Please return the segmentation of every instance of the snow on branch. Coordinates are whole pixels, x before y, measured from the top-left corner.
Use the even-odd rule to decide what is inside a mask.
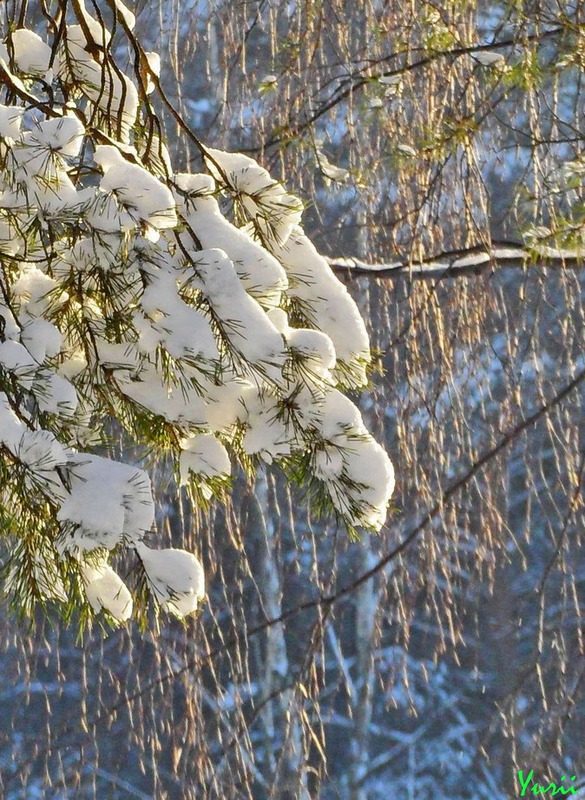
[[[444,254],[430,261],[409,263],[398,261],[379,263],[368,263],[356,258],[332,257],[326,259],[333,272],[346,272],[362,276],[390,279],[403,277],[417,279],[455,278],[482,274],[495,268],[522,268],[529,269],[534,265],[541,267],[575,269],[585,266],[585,251],[555,247],[544,244],[536,243],[530,248],[519,245],[494,243],[490,249],[473,248],[456,254]]]
[[[50,36],[20,27],[0,47],[0,70],[5,81],[0,100],[0,479],[8,544],[5,586],[20,609],[30,613],[35,603],[58,603],[66,615],[80,609],[82,619],[98,615],[115,625],[144,610],[143,598],[181,618],[198,610],[205,593],[204,569],[195,554],[151,547],[154,508],[150,478],[141,466],[111,461],[105,449],[114,421],[144,453],[167,459],[196,504],[228,491],[234,460],[252,475],[260,462],[276,463],[301,482],[310,482],[320,503],[350,528],[380,529],[394,488],[393,464],[365,428],[357,407],[339,390],[364,387],[371,358],[367,333],[356,304],[301,229],[302,203],[248,156],[200,147],[208,173],[176,173],[147,94],[158,86],[158,58],[143,52],[132,33],[134,18],[121,1],[107,2],[137,55],[136,74],[125,74],[111,53],[112,35],[104,22],[75,0],[66,20],[52,21]],[[130,590],[109,561],[127,550],[134,556]]]

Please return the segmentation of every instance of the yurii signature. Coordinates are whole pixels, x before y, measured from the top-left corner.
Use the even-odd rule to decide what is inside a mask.
[[[531,769],[525,778],[522,770],[518,770],[518,776],[521,787],[520,797],[525,797],[528,791],[535,795],[539,795],[550,794],[551,796],[558,795],[578,795],[577,787],[572,785],[576,780],[576,776],[567,777],[563,775],[560,783],[551,782],[547,785],[539,784],[534,778],[534,770]]]

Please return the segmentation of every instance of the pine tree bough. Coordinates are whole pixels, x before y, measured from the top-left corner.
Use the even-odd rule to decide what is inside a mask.
[[[290,476],[312,484],[320,503],[349,526],[377,530],[383,525],[394,484],[392,462],[365,428],[359,410],[340,390],[364,386],[370,357],[367,333],[355,303],[301,229],[302,204],[250,157],[205,148],[205,174],[175,174],[147,95],[157,84],[157,57],[144,53],[135,77],[123,73],[110,54],[111,33],[77,1],[71,19],[55,20],[59,38],[45,41],[34,30],[16,29],[0,47],[0,69],[5,80],[0,115],[0,471],[3,525],[9,550],[4,569],[5,585],[19,608],[30,614],[36,602],[60,604],[63,612],[103,613],[110,624],[122,623],[133,614],[133,595],[109,563],[112,553],[131,551],[135,558],[134,583],[142,604],[149,594],[156,604],[181,618],[197,609],[204,595],[203,569],[197,557],[185,551],[150,547],[154,508],[150,481],[144,469],[100,456],[115,423],[125,431],[126,440],[173,464],[177,482],[186,486],[194,503],[204,503],[229,489],[232,459],[252,473],[261,462],[277,462]],[[118,26],[131,36],[133,15],[117,0]]]

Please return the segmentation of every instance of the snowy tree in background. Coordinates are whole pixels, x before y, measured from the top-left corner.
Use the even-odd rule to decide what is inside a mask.
[[[149,95],[158,87],[159,56],[144,51],[133,35],[133,15],[116,0],[110,33],[103,18],[80,2],[48,19],[51,34],[45,42],[36,32],[18,26],[0,46],[0,71],[4,84],[0,118],[0,254],[2,263],[0,309],[0,484],[2,488],[2,529],[11,546],[3,581],[18,607],[29,614],[36,602],[56,601],[67,616],[81,608],[83,621],[92,610],[114,625],[144,611],[147,599],[181,618],[197,610],[205,591],[202,565],[193,554],[177,549],[158,550],[149,535],[155,515],[150,482],[144,469],[106,457],[113,429],[151,458],[164,459],[196,505],[228,492],[233,460],[252,475],[259,464],[276,462],[296,481],[309,483],[319,508],[333,512],[350,528],[380,529],[395,484],[391,461],[366,430],[358,409],[340,390],[364,387],[370,358],[368,338],[356,305],[301,229],[302,204],[249,156],[205,148],[194,138],[206,172],[175,174]],[[122,28],[135,54],[135,74],[126,75],[110,55],[111,36]],[[113,554],[129,550],[135,553],[131,592],[109,562]]]

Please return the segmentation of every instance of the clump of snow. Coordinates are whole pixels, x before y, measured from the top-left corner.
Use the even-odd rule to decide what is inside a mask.
[[[19,137],[23,114],[25,108],[16,106],[6,106],[0,104],[0,137],[6,138],[14,140]]]
[[[78,397],[75,387],[65,378],[49,370],[42,370],[37,374],[33,388],[40,410],[49,413],[70,417],[75,413],[78,403]]]
[[[175,205],[171,191],[160,181],[139,165],[128,162],[116,147],[109,145],[100,145],[95,148],[94,159],[105,174],[99,186],[104,193],[113,193],[121,206],[121,224],[145,222],[157,229],[173,228],[177,223]]]
[[[228,433],[242,416],[243,412],[243,398],[254,386],[251,382],[228,371],[223,374],[221,382],[211,382],[206,385],[206,417],[209,428],[214,432]]]
[[[48,358],[54,357],[60,352],[62,343],[62,335],[56,326],[45,319],[37,318],[29,321],[24,324],[20,337],[21,341],[35,360],[41,365]]]
[[[401,153],[409,158],[415,158],[417,155],[417,151],[410,145],[403,143],[399,143],[397,146],[397,150]]]
[[[124,0],[114,0],[116,10],[125,23],[132,32],[135,27],[136,20],[134,15],[123,1]]]
[[[181,453],[179,461],[180,475],[180,482],[182,486],[188,483],[190,473],[204,478],[227,477],[231,471],[229,456],[226,449],[218,439],[211,434],[201,434],[186,438],[180,441]]]
[[[150,482],[145,472],[129,465],[92,455],[71,453],[68,464],[68,492],[62,503],[57,517],[62,526],[62,547],[73,553],[101,548],[112,549],[120,543],[135,543],[152,527],[154,511]]]
[[[162,343],[173,358],[193,358],[200,357],[207,360],[218,360],[219,354],[209,321],[202,312],[186,304],[179,296],[176,277],[169,273],[151,271],[148,277],[148,284],[141,297],[141,307],[147,318],[143,323],[139,318],[136,322],[140,335],[137,347],[147,353],[152,353],[157,344]]]
[[[21,309],[25,311],[28,316],[35,317],[44,317],[51,306],[54,291],[58,285],[56,281],[38,268],[35,264],[29,264],[23,263],[20,268],[19,276],[13,286],[13,295],[20,303]]]
[[[14,52],[14,62],[19,71],[29,74],[44,76],[48,71],[52,50],[34,31],[22,28],[12,31],[11,38],[12,45]]]
[[[85,28],[88,32],[93,43],[104,46],[108,44],[111,40],[111,35],[106,26],[101,24],[88,12],[85,4],[85,0],[79,0],[78,5],[78,9],[81,14]],[[85,32],[81,25],[69,25],[67,28],[67,37],[68,41],[74,41],[83,46],[87,44]]]
[[[182,190],[191,192],[184,198],[178,197],[181,213],[203,248],[222,249],[231,260],[242,285],[247,292],[265,306],[269,308],[278,306],[287,284],[286,273],[278,260],[254,240],[244,231],[235,227],[222,215],[217,200],[207,192],[205,181],[198,192],[193,193],[193,188]],[[192,247],[189,230],[182,237],[185,248]],[[193,184],[177,175],[178,185],[182,187],[189,187]]]
[[[234,265],[225,252],[219,249],[210,249],[195,253],[193,259],[195,273],[200,280],[202,292],[207,299],[213,311],[223,324],[226,337],[232,346],[248,363],[256,366],[275,382],[280,382],[282,369],[287,359],[283,338],[259,305],[245,290],[238,276]]]
[[[205,401],[201,394],[195,391],[190,392],[180,383],[170,386],[153,363],[146,360],[135,374],[125,369],[115,373],[115,378],[121,392],[140,406],[165,419],[172,423],[181,424],[189,423],[194,426],[205,427],[207,418],[207,409]]]
[[[198,196],[211,195],[215,193],[217,189],[215,181],[210,175],[199,173],[192,174],[188,173],[179,173],[173,177],[173,181],[177,188],[187,196],[192,198]]]
[[[325,481],[334,480],[341,475],[344,463],[342,450],[339,445],[326,445],[321,449],[317,450],[314,457],[315,467],[315,474]]]
[[[245,209],[265,236],[279,244],[284,244],[295,226],[300,224],[303,208],[301,201],[295,196],[286,192],[283,186],[272,178],[268,172],[253,159],[245,155],[208,148],[206,154],[207,165],[214,176],[231,190],[242,203]]]
[[[20,461],[28,466],[31,470],[40,475],[45,474],[49,475],[58,467],[64,466],[67,462],[67,455],[64,448],[51,432],[44,430],[36,430],[24,429],[15,452]]]
[[[141,543],[135,548],[142,562],[151,589],[160,606],[171,613],[178,617],[183,618],[197,611],[205,595],[205,580],[202,564],[196,556],[184,550],[171,548],[159,550],[153,550]]]
[[[332,340],[337,359],[348,369],[336,372],[336,377],[351,386],[356,388],[366,383],[366,367],[370,360],[369,342],[364,323],[356,304],[343,284],[337,279],[324,257],[320,255],[301,229],[297,227],[292,232],[287,242],[282,246],[273,243],[272,250],[287,271],[290,284],[287,295],[299,303],[301,312],[310,325],[326,334]]]
[[[23,423],[18,417],[9,403],[7,395],[3,392],[0,392],[0,444],[4,445],[13,455],[17,454],[19,444],[26,429]]]
[[[40,123],[30,132],[26,134],[24,140],[28,146],[43,149],[52,153],[57,153],[65,157],[74,158],[78,156],[85,136],[85,128],[77,117],[71,116],[46,120]]]
[[[156,86],[152,79],[151,74],[158,78],[160,77],[161,71],[161,63],[160,54],[153,52],[145,52],[144,54],[148,69],[145,89],[147,94],[151,94],[155,90]]]
[[[384,524],[388,505],[394,490],[395,479],[392,463],[383,449],[367,431],[357,407],[346,397],[336,390],[331,390],[326,393],[322,406],[319,428],[325,447],[317,450],[315,463],[316,473],[330,486],[332,500],[337,509],[354,525],[378,529]]]
[[[246,427],[246,432],[242,444],[245,453],[249,455],[259,455],[267,463],[271,463],[276,458],[289,455],[291,451],[291,435],[287,428],[277,398],[267,389],[261,392],[252,390],[244,396],[243,402],[246,413],[244,420]]]
[[[82,562],[81,571],[87,600],[96,614],[104,610],[118,623],[126,622],[131,616],[133,608],[133,601],[130,593],[126,586],[114,570],[104,561],[98,563]]]
[[[106,127],[115,129],[124,143],[130,140],[130,133],[136,121],[139,101],[138,91],[134,82],[118,70],[104,69],[102,64],[95,60],[90,50],[107,46],[112,38],[108,30],[84,10],[85,24],[91,40],[89,47],[84,30],[81,25],[70,25],[67,29],[66,47],[67,53],[60,59],[64,73],[71,71],[71,76],[92,104],[96,106],[107,121]]]
[[[336,364],[336,353],[331,338],[326,334],[320,331],[301,328],[293,328],[288,331],[285,337],[292,353],[303,360],[303,368],[311,374],[332,383],[332,373]]]
[[[0,367],[13,375],[23,388],[31,389],[38,368],[38,364],[23,345],[10,339],[0,343]]]
[[[504,54],[486,51],[477,51],[472,54],[473,58],[482,66],[495,67],[501,67],[505,65],[505,59]]]
[[[341,183],[345,183],[350,176],[349,171],[336,165],[332,164],[324,153],[317,151],[317,166],[322,173],[328,180]]]

